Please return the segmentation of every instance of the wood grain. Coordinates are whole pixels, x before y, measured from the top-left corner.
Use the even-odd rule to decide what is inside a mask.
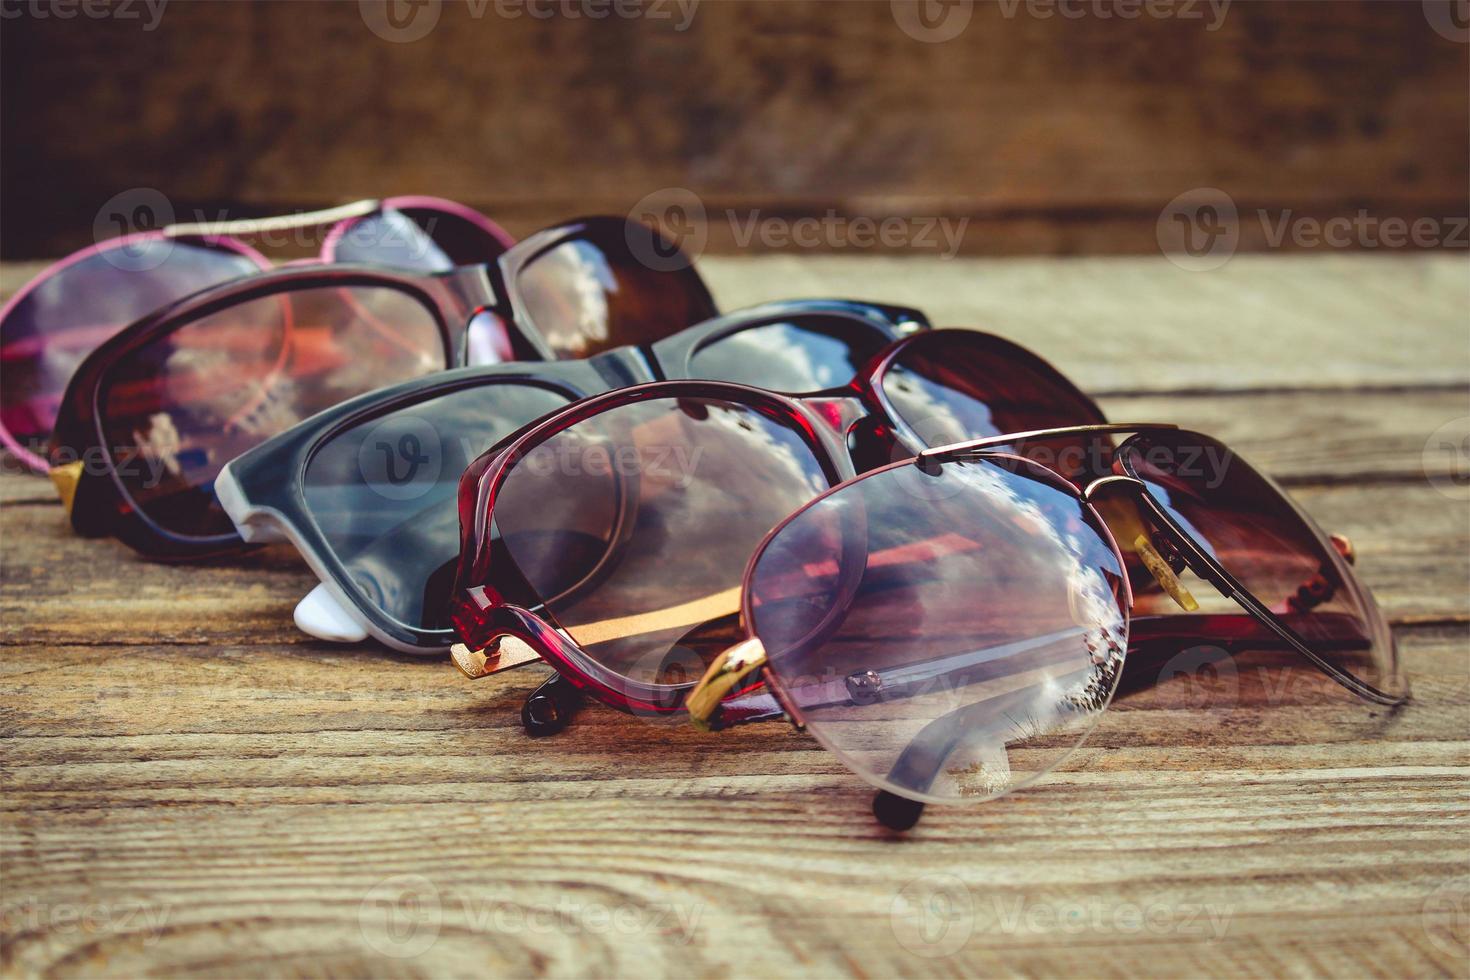
[[[711,214],[711,247],[728,252],[751,216],[969,217],[964,249],[977,254],[1154,253],[1156,219],[1174,196],[1202,186],[1226,190],[1245,214],[1430,218],[1465,216],[1465,162],[1470,130],[1470,48],[1435,32],[1421,2],[1228,3],[1219,19],[1205,0],[1151,3],[1169,16],[1095,16],[1092,0],[1059,11],[1049,0],[963,3],[971,19],[953,40],[926,44],[905,34],[888,0],[712,0],[697,4],[685,31],[680,17],[530,17],[522,0],[430,1],[398,10],[442,9],[436,27],[421,39],[397,44],[373,35],[355,2],[168,3],[153,30],[147,17],[24,16],[25,3],[0,34],[6,99],[3,254],[11,259],[56,254],[83,245],[104,202],[130,188],[157,188],[189,217],[328,205],[360,197],[432,191],[486,208],[519,234],[578,213],[624,212],[658,189],[689,188]],[[1253,218],[1242,223],[1242,248],[1267,247],[1267,229]],[[533,0],[540,10],[582,9],[581,0]]]
[[[312,579],[287,548],[199,566],[151,565],[115,543],[72,538],[44,480],[0,473],[0,973],[16,976],[891,976],[1470,975],[1470,805],[1470,506],[1427,482],[1421,447],[1439,424],[1470,413],[1466,311],[1451,305],[1463,264],[1236,260],[1224,311],[1201,304],[1202,318],[1235,319],[1221,349],[1169,350],[1176,334],[1131,310],[1177,288],[1172,266],[1116,261],[1109,276],[1089,262],[950,264],[923,287],[965,323],[1017,311],[1021,337],[1100,388],[1112,416],[1169,418],[1219,434],[1282,479],[1325,526],[1354,536],[1361,572],[1394,623],[1416,699],[1397,713],[1365,706],[1291,661],[1241,657],[1227,675],[1175,673],[1179,663],[1129,665],[1129,685],[1087,744],[1046,784],[976,808],[934,808],[906,840],[880,830],[868,815],[870,793],[815,742],[778,723],[713,736],[589,707],[562,736],[532,741],[519,730],[518,707],[546,670],[532,667],[469,684],[442,661],[314,642],[293,631],[289,609]],[[916,289],[908,264],[846,260],[806,274],[791,292],[897,294]],[[1330,304],[1345,344],[1324,351],[1332,383],[1278,350],[1282,330],[1307,330]],[[709,263],[723,302],[783,295],[768,276],[784,258]],[[1043,316],[1061,294],[1079,304],[1062,326]],[[1084,320],[1115,341],[1107,348],[1071,331]],[[1044,295],[1015,293],[1018,277],[1048,284]],[[1378,382],[1375,348],[1395,378]],[[1400,343],[1407,323],[1425,342]]]

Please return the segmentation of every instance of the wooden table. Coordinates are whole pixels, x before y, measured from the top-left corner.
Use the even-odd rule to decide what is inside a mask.
[[[562,736],[532,741],[519,730],[518,707],[543,674],[535,666],[471,685],[443,662],[310,641],[291,626],[291,607],[313,580],[289,549],[191,568],[147,564],[116,543],[73,538],[45,480],[8,473],[2,478],[3,768],[3,971],[17,975],[861,975],[1470,975],[1466,925],[1470,894],[1470,506],[1448,458],[1425,453],[1433,432],[1470,416],[1470,264],[1462,257],[1344,257],[1238,258],[1212,274],[1185,273],[1160,259],[944,262],[802,256],[704,260],[706,272],[724,306],[794,295],[857,295],[925,306],[942,323],[986,326],[1032,346],[1102,398],[1112,418],[1174,420],[1216,433],[1284,480],[1325,526],[1356,539],[1360,570],[1396,626],[1416,700],[1396,715],[1360,703],[1308,670],[1264,674],[1243,658],[1229,678],[1180,676],[1116,703],[1073,766],[1048,784],[973,809],[933,808],[906,839],[882,831],[869,817],[870,792],[810,740],[778,724],[713,736],[588,708]],[[3,270],[8,294],[32,269]]]

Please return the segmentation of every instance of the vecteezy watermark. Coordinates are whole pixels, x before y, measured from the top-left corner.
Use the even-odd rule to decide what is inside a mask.
[[[908,951],[924,958],[944,958],[961,952],[974,934],[1051,935],[1107,934],[1200,937],[1212,942],[1224,939],[1234,910],[1210,903],[1180,902],[1115,902],[1093,897],[1077,899],[1035,899],[1022,895],[976,894],[960,879],[952,874],[936,873],[913,879],[900,888],[891,905],[890,924],[896,939]]]
[[[84,933],[90,935],[127,935],[139,938],[144,946],[153,946],[159,941],[170,917],[171,910],[167,907],[143,902],[124,900],[112,902],[90,902],[68,903],[25,902],[0,908],[0,935],[13,936],[25,932],[41,934]]]
[[[1470,0],[1422,0],[1425,18],[1436,33],[1449,40],[1458,43],[1470,43]]]
[[[416,874],[401,874],[386,878],[374,885],[360,903],[358,915],[359,929],[367,943],[376,951],[386,956],[403,959],[419,956],[428,951],[437,940],[442,926],[443,910],[439,890],[429,878]]]
[[[550,903],[522,903],[455,894],[439,888],[430,878],[419,874],[401,874],[385,878],[374,885],[359,905],[358,926],[364,939],[377,953],[397,959],[410,959],[427,953],[437,941],[447,921],[480,933],[502,933],[510,935],[662,935],[678,946],[693,941],[703,914],[703,905],[608,903],[568,895]]]
[[[1363,208],[1355,214],[1321,218],[1298,214],[1292,209],[1256,209],[1251,216],[1259,225],[1259,240],[1267,249],[1335,249],[1470,248],[1470,218],[1463,216],[1405,218],[1376,215]],[[1230,195],[1217,187],[1194,188],[1175,197],[1162,210],[1156,222],[1156,239],[1162,255],[1186,271],[1209,271],[1225,265],[1239,249],[1245,220]]]
[[[745,210],[729,209],[712,215],[698,195],[684,187],[663,188],[641,198],[629,212],[628,245],[640,262],[657,271],[672,271],[686,267],[701,255],[709,241],[713,223],[723,222],[733,243],[741,249],[783,250],[792,249],[833,251],[878,249],[924,251],[945,259],[953,258],[961,249],[970,219],[945,216],[884,216],[846,215],[829,208],[823,215],[792,217],[770,214],[758,209]]]
[[[161,236],[164,228],[174,223],[174,211],[171,201],[160,191],[153,188],[139,187],[122,191],[109,198],[98,210],[94,218],[93,230],[94,242],[106,248],[101,254],[108,263],[125,271],[139,272],[154,269],[166,261],[172,250],[172,243]]]
[[[75,19],[131,21],[139,22],[143,31],[150,32],[157,30],[170,0],[0,0],[0,20],[30,19],[67,21]]]
[[[508,20],[526,19],[535,21],[564,20],[640,20],[669,23],[676,32],[686,32],[692,25],[702,0],[449,0],[465,9],[472,20],[478,21],[489,15]],[[410,43],[426,37],[439,25],[445,4],[443,0],[359,0],[359,14],[370,31],[383,40],[395,43]]]
[[[1438,950],[1456,960],[1462,969],[1470,962],[1470,879],[1462,879],[1443,883],[1427,896],[1421,907],[1421,923],[1427,937]]]
[[[1006,21],[1022,17],[1038,20],[1076,21],[1085,19],[1129,21],[1143,19],[1192,21],[1202,22],[1208,32],[1218,31],[1223,25],[1233,0],[986,0],[985,9],[998,11]],[[912,38],[929,44],[957,39],[971,23],[976,7],[974,0],[891,0],[892,16],[902,31]]]
[[[387,415],[364,433],[357,447],[358,472],[364,484],[385,498],[400,501],[414,500],[444,484],[455,485],[466,463],[478,457],[487,447],[483,439],[464,435],[444,436],[429,420],[406,410]],[[610,493],[613,484],[636,481],[646,486],[652,483],[675,490],[686,490],[694,481],[705,452],[705,446],[651,443],[615,445],[566,437],[549,439],[513,461],[518,473],[544,480],[590,479],[605,481]],[[452,454],[457,462],[446,466],[446,457]]]
[[[1436,429],[1425,443],[1422,454],[1423,470],[1430,485],[1448,498],[1458,501],[1470,501],[1470,415],[1448,421]]]

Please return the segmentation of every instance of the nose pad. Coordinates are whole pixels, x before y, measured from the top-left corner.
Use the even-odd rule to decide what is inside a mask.
[[[472,366],[496,364],[514,359],[513,345],[504,321],[492,311],[483,310],[473,316],[468,325],[466,334],[467,352],[467,363]]]
[[[1331,543],[1348,565],[1355,565],[1356,554],[1354,544],[1348,536],[1339,534],[1333,534],[1329,536]]]
[[[1199,610],[1199,603],[1178,578],[1174,566],[1176,562],[1182,569],[1184,562],[1170,543],[1162,542],[1167,555],[1159,550],[1146,532],[1138,535],[1134,540],[1135,553],[1163,590],[1185,611],[1192,612]]]

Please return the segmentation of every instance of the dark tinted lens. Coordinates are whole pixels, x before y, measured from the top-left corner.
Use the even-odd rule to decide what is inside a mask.
[[[361,422],[334,435],[318,449],[305,470],[303,487],[308,511],[358,589],[372,603],[402,624],[425,629],[448,629],[443,604],[450,594],[453,564],[459,553],[459,528],[455,495],[460,475],[471,460],[526,423],[566,405],[568,398],[552,391],[519,383],[488,383],[465,388]]]
[[[1407,691],[1393,638],[1373,598],[1323,532],[1275,484],[1220,442],[1195,432],[1151,429],[1132,438],[1120,450],[1125,469],[1145,482],[1151,496],[1187,536],[1212,557],[1258,601],[1305,640],[1310,648],[1328,663],[1387,694],[1397,696]]]
[[[1098,408],[1061,374],[1034,355],[1010,343],[988,335],[956,330],[944,330],[918,336],[906,343],[880,379],[881,388],[897,416],[930,447],[1001,434],[1105,422]],[[1074,436],[1064,440],[1033,440],[1028,444],[1043,457],[1087,460],[1090,466],[1110,458],[1110,453],[1096,451],[1087,437]],[[1050,466],[1048,459],[1038,457],[1034,460]]]
[[[764,644],[772,672],[815,736],[856,772],[883,789],[937,801],[981,800],[1007,791],[1053,768],[1093,725],[1115,690],[1127,645],[1127,615],[1121,563],[1095,513],[1071,490],[1020,460],[945,463],[935,476],[908,464],[858,479],[816,502],[776,533],[756,561],[749,584],[753,632]]]
[[[214,498],[212,483],[220,468],[237,455],[320,410],[369,390],[446,367],[441,332],[432,313],[408,294],[384,287],[333,287],[294,291],[248,301],[190,322],[152,340],[117,361],[103,383],[99,403],[105,446],[132,501],[161,528],[188,537],[231,533],[234,527]]]
[[[717,314],[697,274],[689,267],[662,272],[639,261],[621,241],[604,243],[590,238],[569,240],[537,256],[521,269],[517,282],[522,316],[530,321],[560,357],[585,357],[619,345],[652,343]]]
[[[747,406],[718,400],[665,398],[616,407],[555,435],[534,449],[508,473],[492,507],[505,554],[556,623],[595,660],[593,665],[613,685],[625,677],[644,684],[687,685],[699,679],[708,660],[736,639],[742,573],[758,542],[776,523],[829,484],[815,453],[796,431]],[[496,579],[489,584],[502,593],[516,589]]]
[[[0,419],[13,436],[39,448],[51,431],[62,394],[74,370],[91,351],[123,327],[198,290],[258,271],[252,259],[227,249],[192,242],[155,239],[111,248],[78,261],[32,287],[6,314],[0,328]]]
[[[389,209],[349,222],[335,244],[334,257],[337,261],[366,263],[426,272],[443,272],[458,266],[482,264],[493,260],[505,251],[504,245],[486,229],[459,215],[435,209],[412,208],[403,210]]]
[[[456,213],[430,208],[405,208],[400,211],[412,220],[436,245],[454,266],[475,265],[490,262],[506,251],[506,245],[500,238],[484,226]]]
[[[877,329],[849,319],[826,317],[800,317],[787,322],[771,323],[734,332],[701,347],[691,358],[690,367],[695,377],[739,383],[787,393],[815,392],[848,384],[858,372],[890,339]]]

